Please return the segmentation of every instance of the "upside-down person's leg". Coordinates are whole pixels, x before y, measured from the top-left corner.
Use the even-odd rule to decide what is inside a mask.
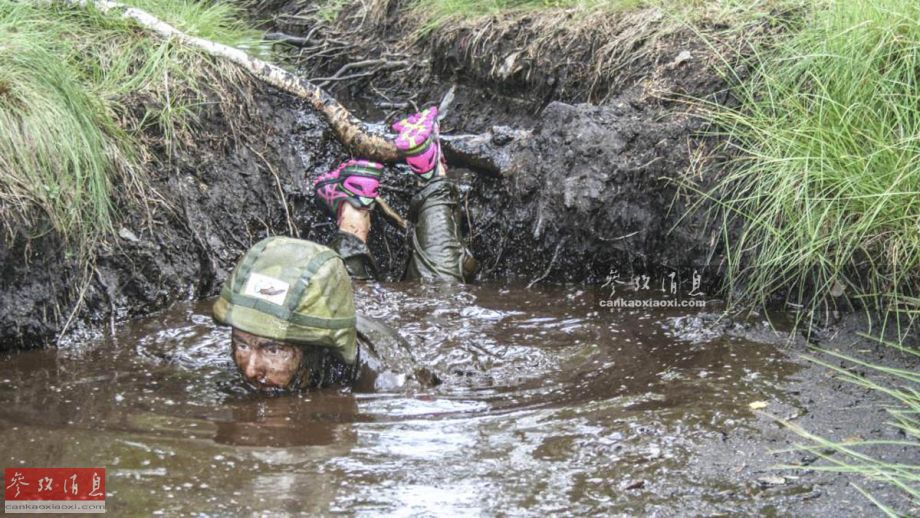
[[[428,182],[410,201],[409,218],[412,225],[409,236],[411,254],[404,277],[408,280],[418,280],[442,282],[470,282],[475,274],[476,262],[463,241],[460,224],[459,194],[456,184],[441,173]]]
[[[334,250],[343,258],[346,268],[353,279],[358,280],[373,280],[378,278],[378,270],[375,262],[366,243],[370,227],[369,209],[358,209],[346,203],[342,205],[338,220],[339,231],[330,246]]]
[[[396,122],[392,127],[398,134],[394,144],[405,156],[406,161],[412,171],[426,185],[411,199],[409,216],[412,226],[409,235],[411,253],[404,279],[449,282],[469,282],[475,273],[476,263],[462,240],[460,228],[459,195],[456,185],[446,177],[446,169],[441,152],[439,137],[438,108],[432,107]]]
[[[330,245],[343,259],[350,276],[356,280],[370,280],[379,277],[376,264],[366,244],[370,228],[370,218],[369,213],[378,195],[379,179],[383,168],[381,164],[364,160],[349,160],[334,170],[319,176],[314,182],[314,188],[317,195],[331,215],[336,218],[339,230],[338,234]]]

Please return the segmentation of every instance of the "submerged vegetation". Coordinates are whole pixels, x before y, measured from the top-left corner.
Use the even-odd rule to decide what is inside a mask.
[[[216,65],[193,50],[153,37],[126,21],[88,9],[0,0],[0,169],[0,208],[7,231],[27,232],[27,238],[53,231],[81,247],[95,236],[112,228],[115,193],[140,199],[146,192],[146,178],[141,164],[147,157],[139,142],[144,132],[155,134],[171,146],[193,120],[196,105],[204,99],[203,92],[235,70]],[[203,3],[180,0],[133,0],[126,3],[148,9],[184,30],[239,47],[259,45],[259,35],[242,27],[238,10],[224,3]]]

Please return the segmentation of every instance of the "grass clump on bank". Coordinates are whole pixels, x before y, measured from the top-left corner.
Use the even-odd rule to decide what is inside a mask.
[[[644,9],[657,9],[667,14],[676,23],[719,22],[729,23],[737,27],[743,26],[749,20],[768,15],[775,11],[801,5],[809,0],[410,0],[407,5],[410,12],[424,21],[420,33],[427,33],[458,22],[480,20],[484,18],[523,15],[546,15],[551,17],[562,12],[579,14],[577,25],[583,24],[590,25],[611,23],[610,18],[615,18],[629,12]],[[563,26],[572,24],[562,22]]]
[[[800,29],[787,37],[778,47],[756,57],[753,75],[737,88],[741,109],[721,109],[714,117],[740,155],[714,193],[726,215],[722,228],[729,229],[728,219],[740,218],[744,229],[737,235],[727,235],[729,286],[744,304],[765,304],[772,296],[784,293],[814,316],[825,302],[845,299],[888,315],[906,316],[910,322],[918,314],[917,297],[920,286],[920,82],[920,4],[912,0],[838,0],[812,12]]]
[[[53,231],[80,247],[99,233],[112,230],[115,192],[141,200],[148,192],[141,164],[147,154],[141,143],[145,131],[172,143],[192,121],[195,103],[201,102],[203,90],[234,71],[214,65],[200,53],[152,36],[114,14],[102,14],[93,9],[0,0],[0,208],[7,231],[33,237]],[[134,0],[125,2],[146,9],[188,32],[233,45],[258,45],[258,36],[240,25],[238,11],[231,6],[178,0]]]
[[[737,305],[764,305],[780,295],[802,310],[799,315],[813,323],[841,305],[859,307],[883,317],[882,336],[888,323],[895,323],[899,343],[885,342],[903,354],[916,357],[917,351],[900,342],[909,336],[920,309],[920,131],[920,4],[912,0],[831,0],[807,11],[806,18],[770,49],[755,43],[750,76],[739,81],[735,91],[741,107],[716,106],[711,116],[738,156],[710,196],[717,201],[727,249],[728,290]],[[807,448],[826,461],[809,469],[855,474],[894,485],[911,498],[917,499],[920,468],[907,462],[880,460],[864,453],[867,446],[915,451],[920,445],[918,374],[912,370],[888,368],[825,351],[841,361],[885,375],[892,383],[880,384],[838,366],[812,358],[848,381],[891,397],[896,405],[887,411],[903,439],[886,441],[835,442],[790,423],[786,424],[811,442]],[[895,512],[857,485],[856,489],[892,517]],[[740,222],[740,231],[733,231],[733,222]]]

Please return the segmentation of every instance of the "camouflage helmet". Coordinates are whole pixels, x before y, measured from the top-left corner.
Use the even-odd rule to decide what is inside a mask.
[[[216,321],[262,337],[303,346],[317,346],[333,348],[349,365],[356,360],[356,317],[351,280],[340,256],[327,247],[309,241],[284,237],[271,237],[261,241],[250,248],[240,261],[224,285],[219,298],[214,304],[213,314]]]

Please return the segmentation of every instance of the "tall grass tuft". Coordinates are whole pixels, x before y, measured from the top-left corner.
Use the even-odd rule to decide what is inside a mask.
[[[913,0],[833,0],[824,8],[814,9],[804,23],[773,49],[755,56],[752,78],[742,82],[736,90],[742,106],[737,109],[722,108],[714,117],[739,156],[713,194],[723,210],[723,228],[730,229],[729,221],[740,219],[744,227],[738,235],[727,232],[729,285],[738,302],[761,305],[776,294],[786,294],[813,316],[825,301],[846,300],[912,322],[918,311],[917,296],[920,286],[920,50],[920,3]]]
[[[168,142],[194,118],[194,107],[205,97],[201,94],[226,72],[195,51],[151,36],[124,19],[88,8],[0,0],[0,208],[7,231],[32,237],[53,231],[80,247],[100,233],[112,230],[114,193],[141,198],[146,195],[146,179],[139,165],[142,157],[141,135],[152,130]],[[238,10],[227,5],[177,0],[128,0],[130,4],[145,8],[191,33],[234,45],[256,47],[261,42],[257,34],[242,27]]]
[[[750,75],[736,85],[739,108],[716,107],[710,115],[738,156],[709,196],[717,202],[727,249],[729,293],[734,302],[747,306],[767,303],[777,295],[802,308],[801,316],[813,320],[841,301],[884,316],[883,323],[896,322],[899,339],[906,338],[920,310],[920,47],[920,3],[913,0],[831,0],[817,3],[770,49],[755,43]],[[847,442],[833,441],[786,422],[812,444],[803,447],[826,461],[813,469],[857,474],[895,486],[914,499],[920,496],[920,467],[906,462],[884,461],[867,455],[862,447],[870,445],[915,450],[920,447],[920,376],[915,371],[883,367],[824,350],[836,359],[884,374],[892,382],[884,385],[817,358],[809,359],[836,372],[843,379],[891,397],[895,405],[888,409],[891,425],[899,430],[902,440]],[[886,344],[908,355],[920,354],[900,341]],[[856,489],[893,517],[894,512],[857,485]]]

